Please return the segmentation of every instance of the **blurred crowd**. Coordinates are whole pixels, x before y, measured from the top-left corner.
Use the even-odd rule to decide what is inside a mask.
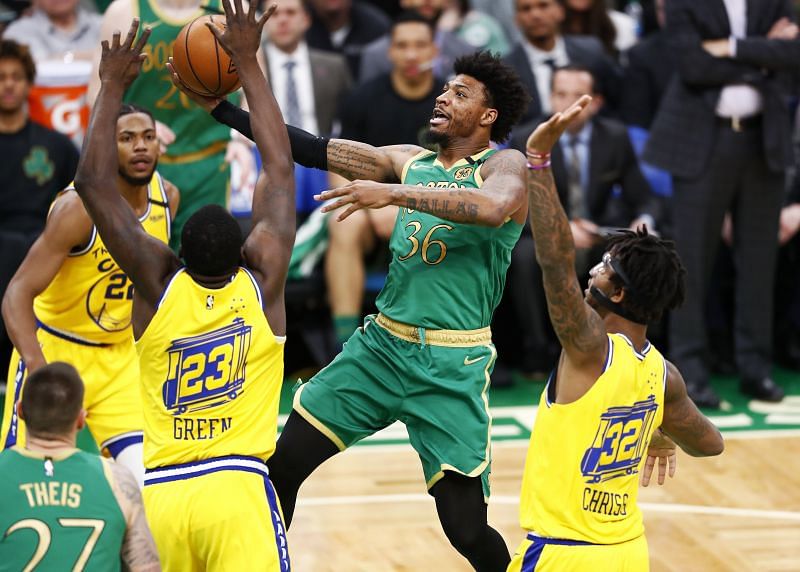
[[[718,407],[721,401],[708,382],[713,373],[737,376],[742,393],[757,399],[780,402],[784,391],[772,378],[774,364],[800,371],[800,177],[794,176],[799,155],[800,39],[792,0],[277,0],[278,10],[267,23],[261,56],[286,122],[314,134],[358,140],[376,146],[406,144],[430,146],[426,134],[434,103],[457,57],[480,49],[500,53],[527,86],[531,104],[509,140],[494,144],[522,149],[529,133],[542,118],[565,109],[582,94],[591,93],[594,101],[553,151],[553,174],[573,231],[579,275],[588,276],[589,262],[600,257],[606,236],[618,228],[646,227],[675,241],[689,275],[686,304],[651,330],[655,341],[684,374],[691,397],[701,406]],[[162,38],[148,54],[147,76],[133,85],[129,98],[153,111],[162,145],[159,171],[181,189],[182,201],[173,236],[180,236],[180,225],[198,207],[211,201],[228,206],[245,226],[259,158],[249,141],[220,128],[206,112],[183,100],[170,81],[165,65],[175,22],[220,9],[217,1],[187,0],[0,0],[0,295],[44,225],[51,200],[72,179],[97,82],[98,43],[136,14]],[[371,309],[388,265],[388,242],[396,217],[396,207],[359,211],[342,223],[319,212],[313,194],[345,182],[322,172],[297,166],[297,213],[300,224],[287,293],[290,323],[289,366],[325,365]],[[500,358],[492,378],[497,387],[511,382],[513,371],[538,380],[555,365],[559,348],[550,327],[530,229],[526,229],[514,251],[504,298],[492,326]],[[10,343],[0,323],[0,368],[8,362]]]

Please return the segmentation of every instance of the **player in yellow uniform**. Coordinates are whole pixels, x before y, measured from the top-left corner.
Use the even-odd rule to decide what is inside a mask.
[[[52,361],[65,361],[77,368],[86,383],[85,406],[88,412],[87,423],[96,443],[129,468],[141,483],[143,477],[142,454],[142,422],[138,363],[131,330],[132,284],[112,257],[73,187],[69,187],[54,200],[44,231],[33,246],[8,287],[3,304],[3,315],[15,349],[10,365],[0,441],[4,449],[25,442],[25,426],[14,413],[14,404],[20,399],[25,375]],[[109,174],[108,182],[116,181],[116,187],[135,213],[144,230],[159,241],[169,243],[171,219],[177,209],[179,197],[177,189],[157,174],[158,145],[152,116],[142,108],[126,104],[120,111],[116,123],[116,147],[113,140],[106,142],[112,155],[115,150],[119,169]]]
[[[134,282],[133,327],[141,366],[144,413],[145,507],[164,570],[289,570],[289,559],[281,513],[265,464],[275,449],[279,395],[283,376],[283,345],[286,328],[284,286],[295,233],[295,209],[293,167],[286,127],[256,58],[261,31],[274,6],[257,22],[254,2],[246,13],[238,0],[234,9],[224,0],[227,24],[224,32],[214,29],[219,41],[232,56],[248,99],[262,104],[251,112],[251,126],[265,164],[253,198],[253,230],[244,242],[237,221],[221,207],[209,204],[191,216],[182,230],[182,263],[167,246],[144,233],[115,191],[104,183],[114,166],[106,144],[113,135],[112,123],[127,86],[137,77],[149,29],[134,43],[139,21],[134,21],[124,44],[116,33],[110,47],[105,41],[100,66],[101,86],[75,185],[116,260]]]
[[[529,532],[507,568],[510,572],[550,570],[640,572],[649,569],[647,544],[637,498],[639,471],[646,485],[657,457],[659,464],[659,483],[663,483],[668,463],[673,473],[675,443],[695,457],[722,453],[723,441],[719,432],[691,401],[680,373],[646,339],[647,324],[682,302],[685,289],[685,271],[672,243],[649,235],[646,229],[622,232],[610,240],[607,252],[590,273],[589,288],[582,293],[575,270],[575,250],[569,224],[558,197],[549,167],[549,153],[568,124],[588,105],[590,98],[585,95],[563,113],[557,113],[534,131],[527,142],[529,211],[538,262],[541,266],[551,321],[564,349],[542,395],[528,453],[522,487],[520,512],[521,526]]]

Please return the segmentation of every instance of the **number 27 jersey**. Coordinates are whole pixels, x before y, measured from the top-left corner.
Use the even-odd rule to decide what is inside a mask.
[[[78,251],[70,253],[49,285],[34,301],[34,311],[37,318],[45,327],[77,340],[97,344],[116,344],[133,339],[130,326],[131,320],[133,285],[112,258],[96,229],[93,225],[88,245]],[[163,181],[158,173],[154,173],[147,189],[148,203],[146,211],[139,219],[146,232],[165,243],[169,242],[171,219],[167,197]],[[74,192],[69,186],[65,192]]]

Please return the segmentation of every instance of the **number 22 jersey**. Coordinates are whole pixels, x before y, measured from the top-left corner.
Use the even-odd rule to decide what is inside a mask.
[[[152,320],[136,343],[141,373],[144,421],[144,466],[149,469],[232,455],[254,457],[265,460],[273,453],[276,441],[278,406],[283,374],[283,338],[274,335],[263,311],[263,302],[258,284],[248,270],[240,268],[222,288],[208,288],[197,283],[183,267],[175,274],[166,287]]]
[[[88,244],[81,249],[70,253],[49,285],[34,301],[34,313],[43,328],[53,330],[56,334],[92,345],[121,343],[132,339],[130,324],[131,320],[133,289],[132,283],[112,258],[94,225]],[[147,188],[148,198],[147,209],[139,219],[146,232],[165,243],[169,243],[171,219],[166,192],[162,178],[155,172]],[[73,187],[68,187],[64,192],[74,192]]]

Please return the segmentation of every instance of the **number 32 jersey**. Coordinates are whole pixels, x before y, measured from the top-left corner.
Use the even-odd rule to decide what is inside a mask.
[[[55,277],[48,286],[34,301],[34,311],[38,321],[48,328],[75,339],[95,344],[116,344],[132,339],[130,326],[131,320],[133,288],[132,284],[110,255],[94,225],[88,244],[80,250],[73,252],[66,258]],[[163,179],[155,172],[147,188],[148,198],[147,210],[139,219],[145,231],[165,243],[169,242],[171,218]],[[74,192],[73,187],[68,187],[64,192]]]
[[[263,311],[263,303],[258,285],[248,270],[240,268],[222,288],[206,288],[192,279],[185,269],[180,269],[167,285],[151,322],[136,343],[141,373],[144,421],[144,466],[149,469],[232,455],[240,455],[267,460],[275,449],[279,397],[283,376],[283,338],[274,335]]]

